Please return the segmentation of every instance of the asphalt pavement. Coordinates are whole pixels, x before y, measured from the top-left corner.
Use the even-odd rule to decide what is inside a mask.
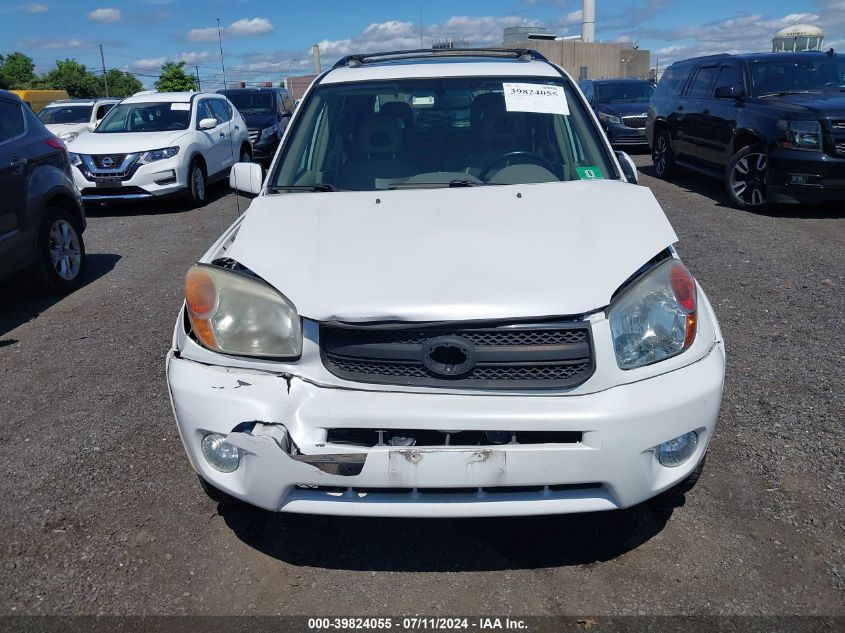
[[[720,184],[690,174],[671,184],[654,179],[648,155],[638,155],[642,183],[652,189],[679,234],[678,252],[709,295],[724,332],[729,362],[721,416],[702,480],[691,493],[617,512],[575,516],[463,520],[399,520],[292,516],[219,508],[202,493],[180,443],[167,396],[164,362],[180,300],[183,273],[237,215],[236,198],[220,186],[208,207],[192,211],[170,203],[91,210],[86,238],[90,270],[84,287],[64,298],[44,297],[19,278],[0,287],[0,499],[0,614],[330,614],[334,615],[469,614],[845,614],[845,388],[845,212],[834,207],[785,207],[763,215],[731,209]]]

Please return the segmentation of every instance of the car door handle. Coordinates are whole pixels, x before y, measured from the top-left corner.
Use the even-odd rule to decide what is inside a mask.
[[[223,132],[221,131],[219,135],[221,138],[225,138],[225,132]]]
[[[13,168],[22,167],[26,165],[28,161],[23,157],[16,156],[11,158],[10,165]]]
[[[680,105],[678,106],[677,106],[676,110],[679,111],[679,112],[684,110],[684,106]]]
[[[239,130],[240,129],[238,125],[236,125],[234,126],[235,130]]]

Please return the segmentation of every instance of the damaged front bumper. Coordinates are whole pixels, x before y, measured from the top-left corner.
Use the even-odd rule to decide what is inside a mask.
[[[418,393],[315,384],[292,375],[204,364],[170,353],[167,360],[168,383],[181,437],[194,469],[213,486],[237,498],[272,511],[338,515],[452,517],[551,514],[616,509],[635,505],[673,486],[690,474],[705,453],[718,416],[724,371],[724,349],[719,341],[699,360],[681,368],[640,381],[582,395],[522,395]],[[484,446],[356,446],[327,442],[327,429],[432,429],[441,432],[466,430],[578,432],[581,440],[567,443],[508,444]],[[243,452],[240,467],[226,474],[209,467],[199,447],[206,433],[219,433]],[[694,455],[683,466],[668,468],[659,464],[652,449],[659,444],[693,430],[700,438]]]

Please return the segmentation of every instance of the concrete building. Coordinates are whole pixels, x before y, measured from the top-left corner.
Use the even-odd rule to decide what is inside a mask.
[[[531,39],[498,46],[501,48],[524,47],[536,50],[552,62],[561,66],[576,79],[592,79],[626,77],[648,78],[650,70],[650,51],[636,48],[632,42],[612,43],[589,42],[573,39],[559,39],[552,40],[541,40]]]

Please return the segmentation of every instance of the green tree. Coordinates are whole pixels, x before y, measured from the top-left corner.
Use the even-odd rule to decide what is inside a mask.
[[[110,96],[123,97],[129,96],[143,89],[143,85],[135,76],[130,73],[121,71],[117,69],[111,69],[107,71],[106,76]]]
[[[104,95],[102,79],[87,69],[85,65],[69,58],[62,61],[56,60],[56,68],[42,76],[38,81],[39,87],[47,89],[65,89],[71,97],[87,98]]]
[[[36,80],[36,76],[34,72],[34,61],[28,56],[19,52],[14,52],[5,57],[0,56],[0,87],[6,87],[10,89],[18,89],[30,87]]]
[[[155,88],[160,92],[170,92],[191,91],[197,89],[195,76],[185,73],[184,68],[185,64],[184,60],[177,63],[173,62],[168,62],[163,65],[159,78],[155,83]]]

